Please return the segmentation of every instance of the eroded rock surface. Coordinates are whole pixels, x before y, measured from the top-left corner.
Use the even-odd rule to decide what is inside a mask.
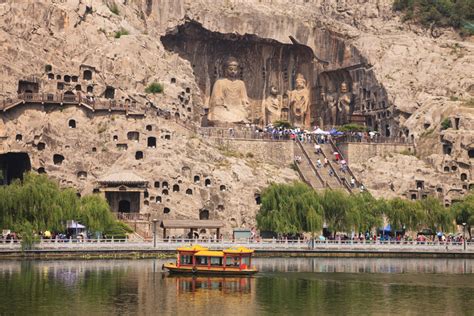
[[[2,152],[28,152],[33,168],[57,178],[64,185],[77,187],[81,194],[91,193],[97,186],[97,180],[110,173],[129,170],[148,181],[147,197],[143,197],[143,213],[151,213],[161,218],[199,218],[199,210],[209,210],[211,218],[225,220],[231,226],[253,226],[256,209],[255,195],[271,181],[285,182],[298,178],[288,165],[275,165],[247,157],[231,156],[169,119],[200,125],[205,119],[213,85],[221,76],[222,62],[232,51],[242,64],[241,77],[247,87],[251,120],[263,119],[262,108],[273,84],[282,102],[286,102],[283,92],[292,90],[298,72],[305,77],[311,90],[311,124],[332,125],[329,105],[343,102],[347,112],[366,115],[368,125],[379,130],[384,135],[401,137],[415,141],[418,156],[395,155],[375,158],[365,165],[353,166],[365,184],[377,194],[411,195],[410,190],[418,190],[416,180],[424,180],[424,190],[437,194],[448,203],[462,196],[472,185],[472,160],[474,156],[472,100],[474,96],[474,45],[471,39],[462,40],[451,30],[442,30],[435,38],[431,32],[410,24],[402,24],[398,15],[391,11],[392,1],[267,0],[257,1],[158,0],[110,1],[90,0],[70,1],[8,1],[0,1],[0,99],[6,100],[2,106],[15,104],[17,92],[34,92],[46,94],[83,98],[82,105],[17,105],[0,115],[0,139]],[[163,83],[164,91],[159,94],[145,93],[145,88],[152,82]],[[441,122],[447,118],[451,121],[451,127],[441,131]],[[163,193],[162,181],[168,184],[168,194]],[[179,185],[179,192],[173,192],[173,185]],[[119,12],[110,10],[114,2]]]

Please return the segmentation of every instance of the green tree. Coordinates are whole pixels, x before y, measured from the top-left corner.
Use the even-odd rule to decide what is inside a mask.
[[[312,188],[301,182],[296,182],[292,184],[272,184],[262,192],[261,198],[262,202],[260,210],[256,218],[259,229],[273,231],[284,234],[293,234],[305,231],[313,233],[321,228],[322,222],[322,210],[318,196]]]
[[[425,215],[419,204],[415,202],[399,198],[393,198],[395,199],[388,200],[384,208],[384,213],[391,225],[393,230],[401,230],[405,229],[412,230],[418,230],[422,225],[425,219]]]
[[[374,229],[383,225],[383,213],[385,205],[385,201],[375,199],[369,192],[365,191],[361,193],[350,197],[353,202],[352,206],[356,215],[356,224],[359,232],[363,233],[367,231],[371,231]]]
[[[441,204],[439,200],[433,197],[429,197],[418,202],[420,207],[424,213],[424,224],[434,232],[443,231],[443,232],[450,231],[453,226],[453,220],[452,213]]]
[[[18,180],[7,186],[0,186],[0,227],[12,229],[14,231],[22,233],[26,243],[33,238],[34,232],[49,230],[60,232],[65,231],[67,220],[78,220],[91,231],[101,231],[114,230],[117,234],[122,231],[122,236],[131,229],[118,223],[113,216],[105,199],[96,195],[79,198],[73,189],[61,189],[56,182],[52,181],[45,175],[40,175],[33,173],[25,173],[22,181]]]
[[[321,202],[324,214],[324,218],[329,229],[336,234],[336,232],[351,231],[358,222],[358,215],[353,206],[353,201],[347,193],[337,190],[325,190],[322,195]]]
[[[454,203],[451,208],[457,225],[461,225],[466,222],[466,226],[470,239],[472,238],[471,233],[471,229],[474,224],[474,194],[471,193],[462,201]]]

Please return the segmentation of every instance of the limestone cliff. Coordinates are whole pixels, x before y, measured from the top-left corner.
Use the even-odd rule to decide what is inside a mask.
[[[369,173],[365,166],[354,166],[370,190],[380,195],[389,191],[403,195],[415,187],[400,180],[418,180],[419,165],[423,165],[424,180],[435,189],[441,184],[437,173],[444,173],[443,194],[448,202],[459,197],[447,193],[454,188],[463,194],[471,185],[473,148],[472,111],[473,86],[474,44],[470,39],[462,41],[451,29],[435,35],[414,25],[401,23],[399,16],[391,11],[391,0],[347,0],[343,1],[315,0],[228,0],[224,1],[192,0],[66,0],[16,1],[2,0],[0,4],[0,98],[5,105],[15,104],[17,92],[30,92],[92,96],[84,105],[55,107],[42,104],[17,106],[0,115],[0,138],[4,152],[28,152],[33,169],[43,171],[61,180],[62,184],[75,186],[81,194],[91,193],[103,176],[129,169],[148,182],[141,212],[164,218],[198,218],[201,210],[211,211],[210,218],[230,220],[233,226],[252,226],[258,205],[254,202],[257,193],[271,181],[288,181],[298,178],[285,162],[278,165],[267,160],[233,153],[205,141],[181,125],[201,124],[213,84],[219,75],[219,60],[231,53],[238,53],[243,62],[242,78],[246,83],[254,111],[266,96],[270,83],[277,82],[281,91],[290,90],[297,72],[302,72],[311,84],[313,123],[326,122],[325,105],[320,93],[332,94],[337,98],[341,83],[348,82],[353,96],[352,111],[366,117],[368,125],[379,130],[386,136],[401,136],[417,143],[417,157],[394,156],[375,159]],[[104,112],[92,111],[88,106],[103,104],[101,100],[114,100],[114,107],[125,106],[128,111]],[[153,81],[165,85],[162,94],[146,94],[145,89]],[[452,121],[451,128],[441,131],[440,124],[446,117]],[[387,176],[386,166],[393,166],[393,172]],[[403,176],[397,171],[401,165],[405,171]],[[179,192],[172,192],[175,184],[179,186]],[[163,182],[167,182],[167,191],[164,195]],[[64,158],[55,161],[54,154]],[[71,119],[78,125],[71,128]]]

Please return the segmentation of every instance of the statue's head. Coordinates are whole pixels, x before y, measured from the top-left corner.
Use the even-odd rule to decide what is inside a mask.
[[[228,57],[225,62],[224,65],[225,75],[230,78],[237,78],[239,73],[239,64],[238,60],[234,57]]]
[[[343,82],[341,83],[341,87],[340,89],[342,93],[347,93],[348,91],[348,87],[346,83],[347,82]]]
[[[303,75],[299,73],[300,74],[297,74],[295,82],[296,82],[296,89],[298,89],[298,90],[306,88],[306,81]]]
[[[278,95],[278,90],[273,84],[270,88],[270,94],[274,96]]]

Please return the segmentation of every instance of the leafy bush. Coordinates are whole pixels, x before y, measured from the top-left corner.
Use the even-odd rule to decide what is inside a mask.
[[[120,38],[120,37],[125,35],[129,35],[129,31],[123,28],[121,28],[121,29],[115,32],[114,37],[115,38]]]
[[[154,82],[150,84],[145,88],[145,92],[148,93],[154,94],[158,93],[162,93],[164,90],[164,86],[160,83]]]
[[[445,130],[452,127],[451,122],[452,121],[448,118],[445,118],[441,123],[441,130]]]
[[[402,21],[413,20],[427,27],[432,25],[442,27],[453,27],[461,32],[462,35],[474,35],[474,1],[470,0],[395,0],[393,6],[393,10],[405,12]]]
[[[350,124],[346,124],[337,129],[342,132],[363,132],[367,131],[367,128],[365,126],[357,124],[351,123]]]
[[[273,123],[274,128],[275,127],[278,128],[282,128],[291,129],[292,127],[292,125],[287,121],[282,120],[278,120]]]

